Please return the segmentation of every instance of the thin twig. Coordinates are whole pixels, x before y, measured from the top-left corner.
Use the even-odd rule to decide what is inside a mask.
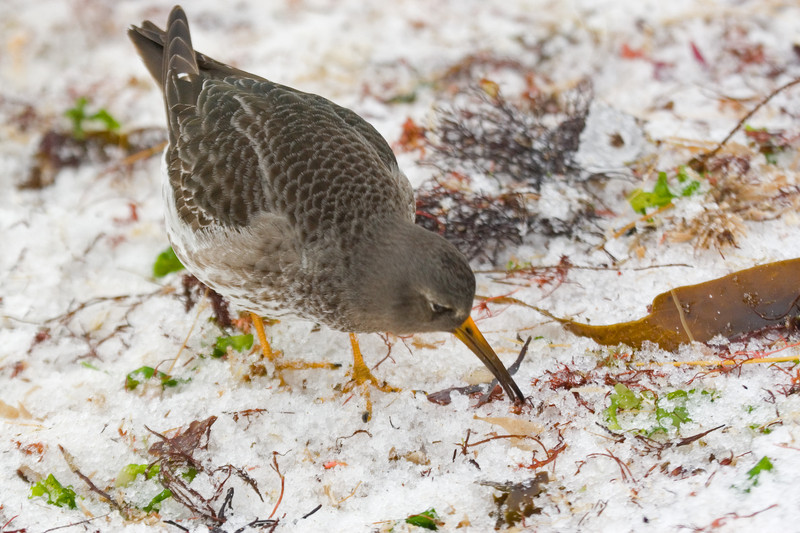
[[[197,324],[200,314],[206,307],[208,290],[207,288],[203,295],[203,299],[198,306],[198,309],[190,328],[169,368],[167,373],[171,374],[179,359],[182,353],[186,348],[193,331]]]
[[[800,355],[788,355],[790,356],[768,357],[740,360],[735,360],[727,359],[716,361],[703,360],[687,361],[648,362],[634,362],[634,366],[646,366],[650,365],[659,366],[673,366],[677,367],[682,366],[736,366],[745,364],[793,362],[800,359]]]
[[[107,514],[95,516],[81,521],[68,524],[51,528],[43,531],[42,533],[47,533],[61,529],[74,527],[75,526],[88,523],[101,518],[104,518],[110,515],[110,513],[105,513]],[[24,529],[20,531],[25,531]]]
[[[284,495],[285,481],[285,476],[280,472],[278,463],[277,462],[277,452],[273,452],[273,462],[272,466],[273,470],[277,473],[280,478],[281,484],[281,488],[280,492],[279,497],[268,519],[272,519],[282,501]]]
[[[74,457],[59,444],[58,447],[71,471],[85,482],[90,490],[96,493],[106,500],[113,507],[129,520],[128,514],[125,509],[121,506],[107,493],[96,486],[90,478],[82,473],[75,464]]]
[[[712,432],[716,431],[726,426],[723,424],[706,431],[700,433],[683,439],[678,442],[675,446],[677,447],[687,445],[707,435]]]
[[[800,83],[800,78],[797,78],[772,91],[769,95],[760,102],[749,112],[745,115],[729,133],[714,149],[693,159],[689,164],[693,168],[697,167],[702,169],[706,161],[710,158],[716,155],[731,138],[735,134],[744,126],[745,122],[749,119],[775,96],[781,92],[791,87]]]

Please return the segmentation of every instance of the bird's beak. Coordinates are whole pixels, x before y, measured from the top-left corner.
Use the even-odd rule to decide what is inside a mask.
[[[453,331],[453,334],[467,346],[483,363],[492,373],[503,387],[510,399],[516,402],[523,402],[524,396],[515,382],[501,361],[480,332],[472,318],[468,317],[461,325]]]

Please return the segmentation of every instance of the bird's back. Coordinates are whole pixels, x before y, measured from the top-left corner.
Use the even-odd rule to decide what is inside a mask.
[[[413,193],[391,150],[379,133],[358,115],[319,96],[301,92],[226,65],[194,51],[184,13],[178,7],[171,16],[166,32],[147,22],[130,30],[130,35],[151,74],[165,93],[170,143],[166,156],[169,180],[179,220],[194,232],[217,227],[243,228],[265,213],[283,217],[302,242],[317,240],[332,231],[343,235],[339,242],[346,246],[348,238],[358,238],[370,221],[394,217],[413,219]]]

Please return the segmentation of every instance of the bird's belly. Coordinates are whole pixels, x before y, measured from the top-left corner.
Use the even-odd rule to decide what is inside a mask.
[[[299,258],[288,261],[288,265],[275,258],[258,256],[258,238],[246,229],[234,229],[212,226],[197,230],[181,219],[176,206],[175,193],[166,174],[167,167],[165,160],[162,165],[163,178],[162,184],[166,229],[174,251],[185,267],[199,280],[241,309],[268,317],[298,317],[324,324],[334,329],[353,331],[360,330],[349,322],[342,312],[340,299],[320,295],[341,295],[344,289],[335,280],[343,276],[334,275],[319,277],[315,262]],[[254,265],[265,258],[269,268],[258,268]]]
[[[204,284],[223,296],[236,306],[246,311],[269,317],[288,317],[293,316],[308,318],[299,305],[290,298],[286,298],[278,280],[281,276],[280,271],[274,274],[275,282],[269,283],[269,277],[262,274],[256,278],[256,273],[249,269],[236,266],[236,258],[242,255],[242,249],[236,249],[241,232],[205,229],[197,231],[181,219],[176,208],[174,192],[168,178],[165,159],[162,163],[162,192],[165,211],[165,223],[170,242],[176,255],[189,272]]]

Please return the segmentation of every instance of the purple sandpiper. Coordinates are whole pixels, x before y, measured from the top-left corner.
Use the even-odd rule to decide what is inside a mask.
[[[147,69],[163,92],[168,125],[168,145],[165,151],[163,189],[168,234],[176,255],[196,278],[251,314],[265,355],[281,368],[265,337],[260,316],[278,317],[289,313],[350,333],[354,354],[353,382],[363,387],[378,384],[362,360],[355,332],[388,332],[399,334],[439,331],[452,332],[478,356],[515,402],[522,402],[524,395],[470,317],[477,282],[465,256],[443,238],[414,224],[415,204],[412,189],[384,138],[359,115],[322,97],[287,87],[216,61],[194,50],[185,13],[178,5],[171,11],[165,32],[148,20],[128,32]]]

